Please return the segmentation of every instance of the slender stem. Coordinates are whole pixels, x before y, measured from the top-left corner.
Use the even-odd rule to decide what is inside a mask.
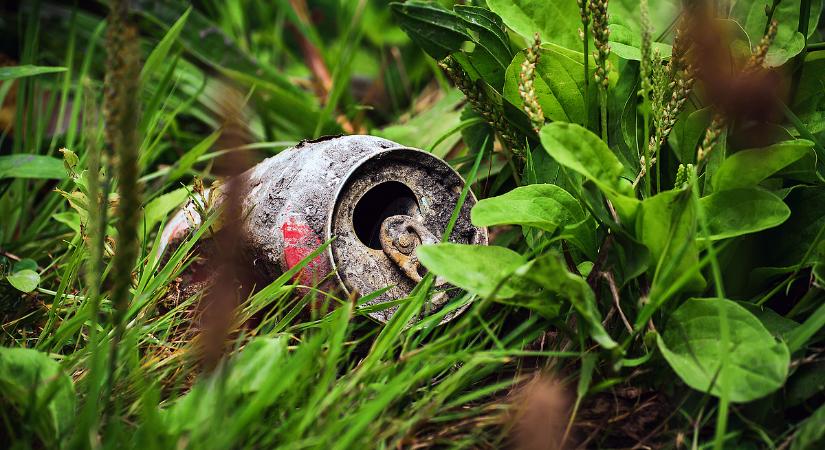
[[[711,270],[714,280],[715,293],[719,299],[725,298],[725,294],[723,285],[723,281],[715,247],[711,240],[706,215],[699,202],[698,183],[698,178],[694,169],[692,172],[692,188],[694,199],[696,203],[697,212],[697,218],[704,237],[707,242],[707,250],[710,260]]]
[[[583,42],[583,59],[584,81],[584,112],[585,110],[584,124],[585,128],[589,128],[590,118],[590,107],[589,84],[590,84],[588,47],[589,33],[587,24],[583,22],[583,30],[584,35]]]
[[[798,26],[798,31],[802,34],[806,44],[807,44],[807,38],[809,29],[809,25],[811,5],[811,0],[802,0],[800,7],[800,16]]]
[[[813,252],[818,246],[825,234],[825,224],[820,228],[816,236],[804,255],[793,271],[783,282],[779,284],[755,303],[756,305],[761,306],[794,280],[798,276],[800,272],[807,264]]]
[[[811,141],[814,143],[814,148],[817,155],[817,162],[818,166],[822,167],[822,162],[825,158],[825,147],[822,146],[814,135],[809,131],[805,125],[799,118],[785,103],[780,100],[777,101],[779,105],[786,117],[794,126],[802,137]]]
[[[717,414],[717,420],[714,439],[714,450],[720,450],[724,449],[725,436],[729,411],[729,401],[726,387],[726,384],[722,384],[722,394],[720,398],[719,406]],[[720,308],[720,323],[727,324],[726,313],[724,308]],[[727,352],[723,350],[722,354],[723,364],[725,363]],[[722,336],[722,341],[723,343],[727,342],[726,336]],[[722,329],[728,329],[725,325]]]
[[[728,352],[730,332],[726,308],[719,308],[720,348],[720,364],[717,382],[721,391],[714,439],[714,450],[720,450],[724,448],[724,444],[729,411],[729,392],[728,387],[730,380],[725,379],[725,368],[728,363]],[[707,250],[711,265],[711,270],[714,280],[715,293],[718,301],[722,301],[725,297],[722,275],[714,245],[711,240],[706,216],[699,200],[697,171],[690,172],[691,182],[691,189],[696,210],[697,217],[703,236],[707,243]]]
[[[658,139],[656,139],[654,155],[656,162],[655,166],[656,178],[656,192],[661,192],[661,165],[660,161],[661,143]]]
[[[808,52],[819,51],[825,50],[825,42],[821,42],[817,43],[811,43],[807,45],[805,50]]]
[[[111,1],[106,40],[107,52],[104,109],[104,119],[108,151],[112,160],[116,161],[117,190],[120,199],[117,208],[117,224],[118,238],[116,252],[112,259],[111,300],[113,306],[112,323],[114,332],[110,347],[110,356],[103,400],[109,403],[117,403],[117,397],[111,402],[109,398],[115,383],[120,352],[120,344],[126,333],[126,321],[131,295],[132,270],[139,255],[138,242],[138,229],[141,201],[140,187],[138,183],[139,169],[139,149],[138,124],[140,119],[138,90],[140,69],[140,48],[137,41],[138,31],[129,14],[129,4],[126,0]]]
[[[645,197],[651,197],[651,184],[648,174],[651,168],[650,139],[650,102],[647,96],[646,92],[643,100],[645,104],[643,116],[644,122],[644,141],[643,145],[644,159]]]
[[[807,41],[808,37],[811,2],[810,0],[802,0],[800,4],[800,12],[798,26],[798,32],[802,34],[805,45],[802,50],[795,58],[795,64],[791,87],[791,105],[796,96],[796,95],[803,70],[804,62],[807,52]]]
[[[599,89],[600,97],[600,103],[601,133],[602,140],[607,144],[608,143],[607,110],[607,89],[600,84],[600,91]]]
[[[767,34],[771,24],[775,10],[781,0],[773,0],[772,3],[767,12],[767,18],[764,29],[763,35]]]
[[[474,163],[462,189],[455,207],[454,208],[447,226],[442,238],[441,242],[448,242],[467,196],[470,191],[470,187],[475,180],[480,164],[483,158],[489,137],[488,135],[484,140],[476,156]]]

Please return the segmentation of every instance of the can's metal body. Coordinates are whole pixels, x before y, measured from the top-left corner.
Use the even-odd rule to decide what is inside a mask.
[[[371,302],[380,303],[406,297],[421,278],[423,271],[415,257],[415,246],[440,241],[459,198],[464,182],[450,166],[432,154],[372,136],[345,136],[304,142],[262,162],[231,181],[238,184],[242,209],[239,246],[253,273],[263,280],[272,280],[299,263],[325,242],[334,238],[328,249],[310,262],[297,276],[300,283],[310,285],[326,280],[325,288],[340,286],[346,294],[365,295],[390,285],[389,290]],[[449,241],[481,245],[487,245],[487,231],[470,223],[470,210],[477,200],[471,192],[463,205]],[[162,243],[174,245],[200,224],[199,208],[191,201],[170,220],[161,237]],[[396,307],[370,313],[372,317],[381,321],[389,320]],[[446,302],[448,295],[435,296],[437,302]],[[457,312],[446,316],[449,321]]]

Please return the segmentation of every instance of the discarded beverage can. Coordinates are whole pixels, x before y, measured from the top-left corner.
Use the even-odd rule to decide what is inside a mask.
[[[302,142],[262,162],[230,181],[238,184],[242,214],[240,229],[240,252],[252,271],[261,279],[271,281],[299,263],[325,242],[334,238],[329,247],[305,266],[296,277],[301,284],[313,285],[326,279],[325,289],[339,285],[346,295],[366,295],[389,286],[386,292],[368,302],[366,306],[405,298],[426,273],[414,253],[418,245],[439,242],[446,229],[465,182],[458,173],[441,159],[425,151],[406,147],[382,138],[361,135],[327,138]],[[203,210],[194,198],[170,220],[161,235],[161,248],[177,245],[203,222],[199,212]],[[465,244],[488,245],[487,229],[472,225],[469,212],[477,200],[469,191],[448,241]],[[427,309],[432,312],[440,309],[454,294],[435,295]],[[394,307],[370,312],[370,317],[386,322],[398,308]],[[203,277],[184,277],[184,282],[204,283]],[[445,322],[461,312],[461,308],[446,315]]]

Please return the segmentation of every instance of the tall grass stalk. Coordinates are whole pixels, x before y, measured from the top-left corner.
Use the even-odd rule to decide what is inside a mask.
[[[711,238],[708,219],[700,201],[699,192],[698,176],[696,170],[691,170],[690,175],[690,188],[699,225],[704,238],[707,243],[707,251],[710,259],[711,271],[714,283],[714,288],[717,300],[721,301],[725,299],[725,293],[721,269],[717,256],[716,250]],[[730,395],[729,388],[732,381],[726,378],[720,384],[721,392],[714,439],[714,450],[720,450],[724,448],[729,410]],[[719,377],[724,377],[728,374],[725,370],[728,363],[728,351],[730,339],[730,326],[725,308],[719,308],[720,346],[721,350],[720,354]]]
[[[141,201],[141,189],[138,184],[139,170],[139,141],[137,129],[139,119],[140,53],[137,27],[131,22],[127,0],[112,0],[106,35],[106,48],[107,52],[104,107],[106,145],[111,159],[115,162],[119,200],[117,208],[117,243],[111,276],[111,300],[114,308],[112,320],[114,327],[109,364],[106,392],[110,392],[115,380],[119,349],[126,327],[125,320],[131,297],[132,273],[138,254]]]
[[[583,87],[584,101],[585,121],[584,126],[589,128],[590,116],[590,98],[589,93],[590,85],[589,62],[589,38],[590,34],[589,27],[589,21],[588,0],[577,0],[582,26],[580,30],[580,37],[583,43],[583,61],[584,83]]]
[[[608,73],[609,65],[608,59],[610,52],[609,38],[610,32],[608,25],[608,0],[590,0],[588,4],[591,18],[591,27],[594,39],[594,44],[596,48],[594,55],[596,65],[595,80],[598,85],[599,93],[600,119],[600,127],[602,140],[607,143],[608,139],[607,112],[607,106],[608,98],[607,93],[609,85]]]

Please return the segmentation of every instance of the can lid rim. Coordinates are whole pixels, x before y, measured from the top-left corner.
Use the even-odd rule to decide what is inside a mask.
[[[332,199],[331,206],[328,211],[323,236],[325,242],[332,240],[332,224],[335,211],[342,193],[347,183],[356,171],[369,161],[387,154],[402,151],[411,151],[419,153],[433,159],[442,164],[461,180],[462,184],[466,184],[466,180],[448,163],[441,158],[431,153],[421,149],[400,145],[386,148],[369,154],[354,164],[344,175],[341,180]],[[334,257],[332,245],[328,245],[325,251],[328,259],[331,265],[331,269],[344,292],[348,297],[352,293],[342,278],[337,269],[337,262]],[[478,199],[472,189],[468,189],[468,195],[473,203],[477,203]],[[482,231],[485,241],[488,235],[488,231],[486,227],[477,227]],[[370,316],[377,319],[372,313]]]

